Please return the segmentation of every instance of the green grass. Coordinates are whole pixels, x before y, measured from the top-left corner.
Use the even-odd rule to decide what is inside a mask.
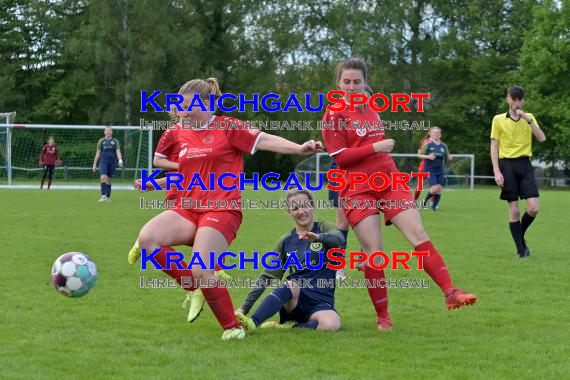
[[[425,227],[446,261],[457,285],[480,296],[477,305],[453,311],[445,310],[443,297],[433,282],[430,289],[390,289],[390,308],[395,327],[389,334],[376,331],[374,313],[365,289],[338,289],[336,307],[341,314],[343,326],[338,334],[309,331],[260,331],[241,342],[220,342],[221,330],[209,309],[204,311],[198,321],[189,325],[181,305],[184,295],[181,289],[139,289],[139,276],[165,278],[154,270],[145,272],[127,264],[126,255],[141,226],[157,212],[139,209],[139,192],[115,191],[111,203],[97,203],[98,191],[0,190],[0,233],[2,265],[0,272],[0,378],[50,378],[71,377],[102,378],[267,378],[272,376],[296,378],[565,378],[570,372],[570,330],[568,326],[570,283],[569,238],[570,192],[542,191],[541,200],[542,211],[526,237],[533,256],[521,262],[516,257],[508,228],[506,203],[499,201],[497,189],[471,191],[448,191],[442,199],[440,212],[422,211]],[[59,295],[50,284],[50,270],[54,258],[67,251],[81,251],[90,255],[98,265],[99,281],[92,293],[78,300]],[[244,210],[244,222],[231,248],[235,251],[273,250],[274,242],[293,225],[282,210]],[[411,250],[394,227],[384,228],[387,251]],[[391,278],[427,279],[423,271],[386,271]],[[243,300],[249,289],[230,289],[235,307]],[[256,278],[254,270],[232,271],[233,278]],[[247,198],[277,197],[279,193],[249,193]],[[333,210],[319,210],[320,219],[334,220]],[[348,248],[356,250],[359,246],[351,231]],[[162,199],[163,193],[149,193],[146,198]],[[361,272],[349,271],[350,276],[362,278]]]

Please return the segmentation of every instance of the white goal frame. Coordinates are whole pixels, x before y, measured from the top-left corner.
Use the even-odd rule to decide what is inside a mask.
[[[470,160],[469,188],[471,192],[474,190],[475,170],[475,154],[452,154],[453,157],[462,158],[466,158]],[[316,167],[314,171],[300,170],[297,172],[304,173],[316,173],[317,178],[321,172],[328,172],[328,166],[324,167],[321,164],[321,158],[330,154],[326,153],[317,153],[314,157],[316,156]],[[390,155],[393,157],[408,157],[417,159],[419,164],[420,159],[416,153],[391,153]],[[449,175],[445,174],[445,178],[463,178],[466,176],[458,175]],[[297,164],[300,165],[301,163]]]
[[[8,181],[8,185],[0,185],[0,189],[3,188],[13,189],[18,188],[35,188],[38,186],[24,185],[13,185],[13,170],[26,170],[29,168],[24,168],[14,167],[12,161],[12,130],[15,128],[38,129],[98,129],[103,130],[109,125],[68,125],[46,124],[26,124],[12,123],[11,121],[17,113],[11,112],[9,113],[0,113],[0,117],[6,117],[6,124],[0,124],[0,133],[4,128],[6,135],[6,166]],[[142,129],[143,132],[147,132],[148,144],[147,155],[148,153],[148,170],[152,172],[153,144],[153,131],[151,127],[147,129]],[[61,185],[51,186],[55,189],[100,189],[99,184],[95,185]],[[113,130],[141,130],[141,126],[122,126],[112,125]],[[123,186],[119,185],[112,188],[119,190],[132,189],[132,186]],[[85,169],[81,167],[69,167],[69,169]],[[140,170],[141,168],[133,170]]]

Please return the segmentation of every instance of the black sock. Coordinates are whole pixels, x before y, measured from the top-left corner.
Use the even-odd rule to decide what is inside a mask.
[[[524,250],[523,244],[522,229],[521,223],[519,221],[515,222],[510,222],[509,224],[511,233],[514,241],[517,248],[517,252],[523,252]]]
[[[529,215],[526,211],[521,220],[522,233],[523,239],[526,232],[529,227],[533,222],[535,218],[535,217]]]
[[[263,322],[278,312],[283,306],[286,303],[292,298],[292,294],[291,290],[287,287],[281,287],[276,289],[268,296],[264,299],[260,305],[252,315],[252,319],[257,327]]]
[[[441,194],[437,194],[434,196],[433,207],[434,209],[438,207],[439,202],[441,198]]]
[[[105,183],[101,183],[101,195],[104,196],[106,195],[106,185]]]
[[[105,185],[107,186],[107,189],[106,194],[107,198],[110,198],[111,192],[111,185],[109,184]]]
[[[430,200],[430,198],[435,194],[433,194],[430,192],[428,192],[428,193],[424,199],[424,202],[426,202]]]

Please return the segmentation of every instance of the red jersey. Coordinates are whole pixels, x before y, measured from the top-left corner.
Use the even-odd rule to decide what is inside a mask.
[[[209,129],[182,129],[178,132],[180,148],[178,161],[179,165],[179,171],[184,177],[182,184],[183,190],[179,192],[178,208],[183,208],[182,198],[191,198],[193,202],[199,202],[205,207],[209,199],[217,201],[216,205],[220,206],[219,201],[241,201],[241,193],[239,189],[239,173],[244,171],[243,152],[254,154],[259,140],[263,132],[255,129],[250,129],[242,120],[224,116],[216,116],[211,119]],[[196,185],[197,181],[192,179],[195,173],[197,173],[207,189],[210,185],[210,172],[214,175],[213,191],[205,191]],[[233,173],[238,178],[225,177],[221,183],[227,187],[236,186],[236,189],[227,191],[220,189],[217,183],[218,178],[225,173]],[[213,207],[206,209],[192,209],[197,212],[227,211],[228,208]],[[190,190],[186,190],[192,182],[194,186]],[[236,209],[234,206],[229,209]]]
[[[46,144],[43,147],[42,152],[40,158],[40,162],[44,165],[55,165],[55,162],[60,160],[59,152],[58,151],[56,143],[52,145]]]
[[[351,148],[370,146],[374,143],[385,139],[379,114],[369,107],[363,112],[359,109],[351,112],[348,105],[343,111],[327,111],[322,119],[327,123],[334,122],[334,126],[330,129],[327,127],[323,128],[322,133],[326,148],[330,155],[334,157]],[[382,172],[388,175],[396,169],[393,160],[389,154],[384,152],[373,153],[371,147],[371,153],[361,160],[347,164],[335,157],[338,168],[350,172],[361,172],[369,176],[377,172]],[[342,198],[371,191],[371,187],[367,183],[355,185],[354,191],[349,190],[350,182],[349,176],[345,176],[347,186],[339,192]],[[378,177],[374,183],[381,187],[383,180]],[[370,124],[365,126],[366,121]]]
[[[155,156],[168,159],[170,161],[174,162],[178,162],[178,157],[180,149],[178,138],[178,132],[181,127],[177,124],[173,127],[176,129],[168,129],[162,134],[155,152]],[[176,201],[178,196],[177,189],[175,185],[171,185],[170,189],[166,191],[166,199]],[[172,170],[169,172],[177,172],[176,170]]]
[[[180,127],[177,123],[175,126],[176,129],[168,129],[164,131],[160,139],[157,147],[155,153],[156,156],[167,159],[173,162],[178,162],[178,157],[180,150],[178,139],[178,134]]]

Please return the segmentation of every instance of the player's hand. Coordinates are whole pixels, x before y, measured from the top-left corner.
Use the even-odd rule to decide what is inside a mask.
[[[453,156],[452,155],[448,155],[447,160],[449,161],[453,160]]]
[[[39,163],[40,168],[41,167],[43,166],[43,162],[41,160]]]
[[[375,152],[383,152],[390,153],[393,149],[395,144],[395,140],[391,139],[386,139],[381,141],[373,143],[373,148]]]
[[[97,169],[96,171],[96,166],[94,165],[93,164],[92,169],[93,173],[96,173]]]
[[[498,186],[503,187],[504,185],[504,178],[501,172],[497,170],[494,174],[495,178],[495,181]]]
[[[430,153],[427,157],[427,159],[431,160],[435,160],[436,158],[436,157],[434,153]]]
[[[142,190],[142,179],[138,179],[134,181],[133,185],[137,191],[138,190],[140,192],[152,191],[156,189],[151,185],[149,184],[148,183],[145,190]]]
[[[531,121],[531,120],[524,111],[523,111],[519,108],[517,108],[515,112],[516,114],[520,116],[528,123],[532,122]]]
[[[298,154],[303,155],[310,155],[324,151],[323,150],[323,145],[320,141],[310,140],[300,146],[298,153]]]
[[[306,231],[299,234],[299,238],[302,240],[308,240],[312,242],[314,242],[318,240],[319,235],[310,231]]]
[[[123,160],[121,158],[118,162],[118,166],[121,168],[125,167],[124,166]]]

